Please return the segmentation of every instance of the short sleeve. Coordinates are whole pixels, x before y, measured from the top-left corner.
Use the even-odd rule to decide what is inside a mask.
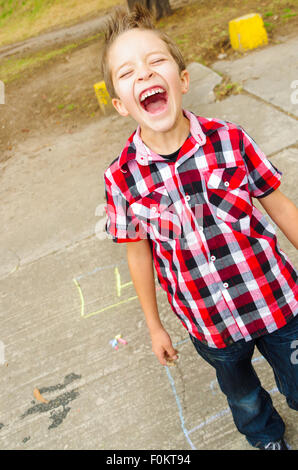
[[[270,161],[258,146],[254,140],[241,128],[243,141],[242,153],[248,172],[248,185],[251,196],[257,198],[261,198],[268,195],[279,187],[281,183],[280,181],[282,174]]]
[[[128,202],[119,191],[108,179],[105,174],[104,178],[105,188],[106,203],[105,209],[107,218],[105,228],[106,233],[112,236],[112,240],[117,243],[128,242],[134,242],[139,241],[147,237],[138,220],[134,215],[129,206]]]

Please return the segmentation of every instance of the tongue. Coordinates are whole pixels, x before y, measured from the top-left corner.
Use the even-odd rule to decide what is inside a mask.
[[[147,112],[152,113],[158,112],[159,111],[163,109],[166,104],[166,99],[164,95],[164,92],[163,94],[159,93],[156,94],[148,97],[144,102],[144,106]]]

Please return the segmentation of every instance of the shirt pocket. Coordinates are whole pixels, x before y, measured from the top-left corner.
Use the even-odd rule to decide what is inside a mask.
[[[146,232],[149,234],[150,238],[165,241],[181,237],[181,224],[180,219],[175,209],[174,204],[166,188],[164,186],[155,189],[155,190],[141,197],[130,206],[133,213],[139,220]]]
[[[245,228],[247,231],[253,207],[248,189],[248,179],[245,167],[236,167],[220,168],[210,171],[204,172],[204,176],[206,185],[206,189],[209,205],[212,212],[220,219],[228,223],[241,223],[240,230]]]

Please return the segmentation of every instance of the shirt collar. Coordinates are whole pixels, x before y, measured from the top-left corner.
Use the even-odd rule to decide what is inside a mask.
[[[146,165],[149,163],[157,161],[164,161],[163,157],[157,154],[147,147],[141,138],[141,130],[139,125],[135,132],[131,137],[125,150],[121,154],[119,158],[119,166],[120,168],[130,160],[135,158],[140,165]],[[214,128],[214,124],[211,128],[207,124],[211,121],[202,117],[201,125],[198,117],[191,112],[183,110],[184,115],[190,120],[190,133],[196,143],[196,147],[198,148],[206,143],[206,136],[218,128],[223,126],[225,124],[218,123]],[[134,147],[134,151],[130,148],[133,143]]]

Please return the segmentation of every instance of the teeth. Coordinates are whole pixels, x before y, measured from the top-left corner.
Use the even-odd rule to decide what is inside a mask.
[[[158,93],[163,93],[164,91],[164,90],[160,88],[156,88],[158,89],[150,90],[142,94],[140,100],[141,102],[145,100],[148,97]]]

